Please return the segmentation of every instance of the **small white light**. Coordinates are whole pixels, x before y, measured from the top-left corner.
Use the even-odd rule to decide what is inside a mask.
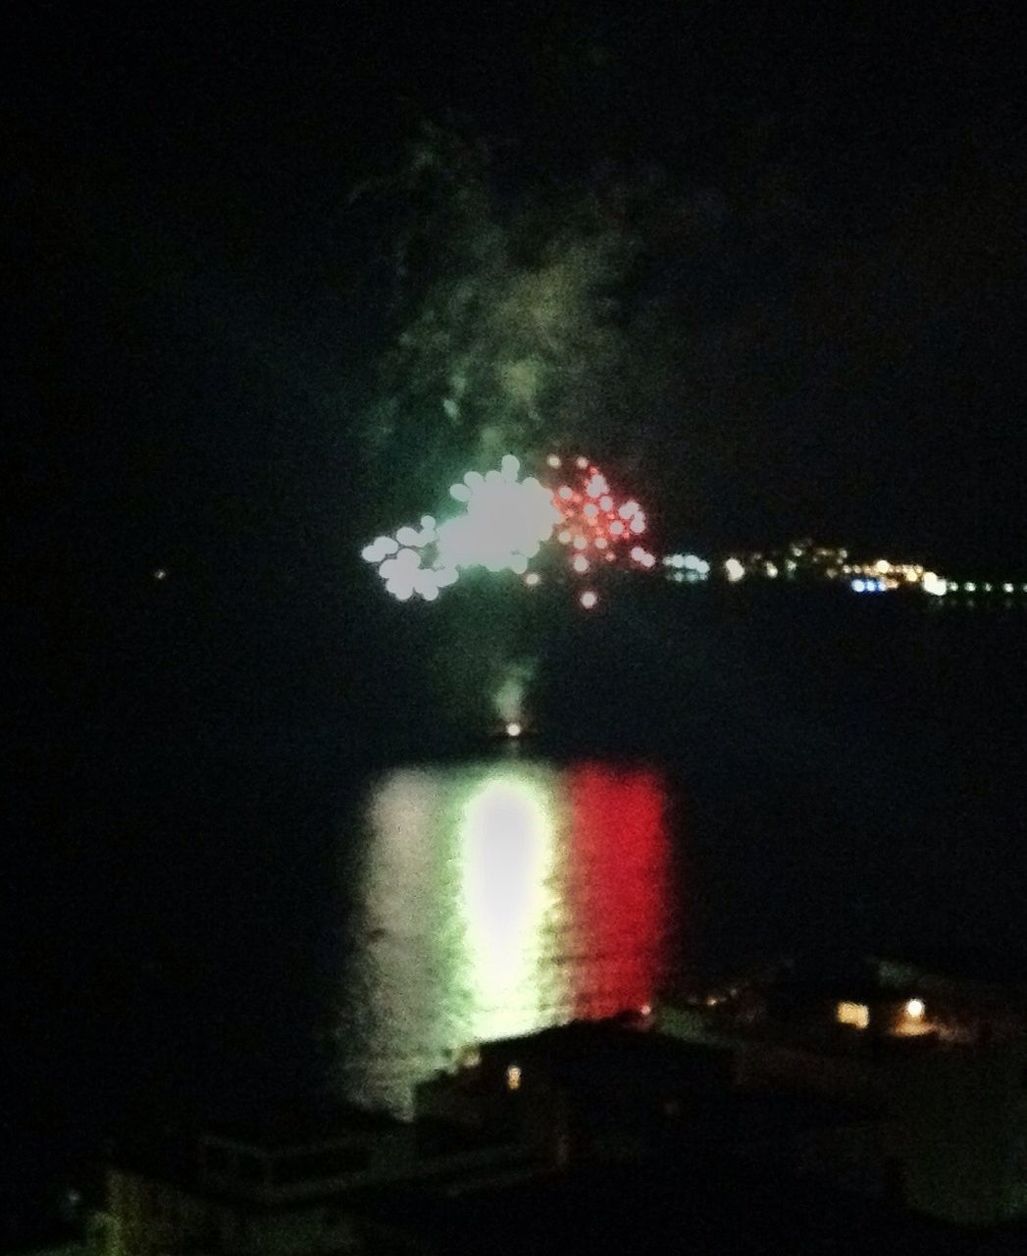
[[[518,738],[522,732],[522,726],[517,721],[511,721],[506,724],[505,730],[508,737],[514,739]]]
[[[905,1005],[905,1012],[908,1018],[912,1020],[919,1021],[923,1020],[925,1013],[925,1005],[922,999],[916,998],[910,998]]]
[[[598,596],[593,590],[587,590],[580,595],[580,603],[584,609],[588,610],[594,608],[598,601]]]
[[[166,569],[162,567],[158,567],[153,572],[153,579],[157,581],[162,581],[166,579],[168,573]]]

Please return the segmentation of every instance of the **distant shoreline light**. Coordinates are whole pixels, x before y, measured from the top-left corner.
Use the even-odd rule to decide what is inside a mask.
[[[932,600],[950,599],[961,594],[970,595],[970,601],[961,604],[975,605],[973,598],[980,593],[991,599],[1001,596],[1003,606],[1011,606],[1013,598],[1027,597],[1027,582],[966,580],[962,582],[948,578],[920,564],[879,557],[853,561],[847,548],[817,545],[807,539],[770,552],[736,553],[713,565],[690,554],[672,553],[662,558],[666,578],[676,584],[693,584],[713,578],[734,586],[743,581],[784,580],[790,583],[842,583],[856,595],[876,595],[902,589],[918,591]]]

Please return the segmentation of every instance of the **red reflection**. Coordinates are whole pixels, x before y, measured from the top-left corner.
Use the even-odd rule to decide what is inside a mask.
[[[671,956],[670,856],[665,821],[666,792],[662,779],[650,769],[618,770],[599,763],[570,770],[569,785],[572,820],[569,880],[572,893],[568,906],[576,936],[576,951],[582,958],[579,987],[575,992],[575,1015],[599,1018],[653,1002]]]

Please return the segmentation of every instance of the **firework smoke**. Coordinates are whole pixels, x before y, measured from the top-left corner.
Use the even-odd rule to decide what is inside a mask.
[[[537,667],[537,660],[522,659],[508,665],[506,673],[494,695],[493,702],[495,712],[499,721],[508,726],[514,724],[523,726],[526,721],[526,710],[525,701],[527,692]]]
[[[487,148],[437,127],[426,125],[401,172],[363,191],[365,199],[399,222],[385,266],[391,271],[394,292],[392,345],[381,362],[379,399],[370,416],[367,445],[375,484],[404,466],[397,489],[417,489],[420,496],[459,465],[494,465],[505,449],[538,447],[544,428],[563,439],[600,421],[609,397],[616,391],[623,348],[616,294],[625,282],[634,247],[621,222],[606,212],[592,189],[542,204],[536,195],[502,200],[493,191]],[[397,509],[410,509],[397,495]]]

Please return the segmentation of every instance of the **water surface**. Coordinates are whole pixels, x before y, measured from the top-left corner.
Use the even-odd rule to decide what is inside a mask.
[[[599,1017],[650,1003],[676,961],[682,923],[675,850],[668,827],[668,794],[663,775],[654,767],[590,762],[564,766],[501,755],[494,761],[459,765],[401,768],[384,773],[370,784],[361,817],[362,831],[343,853],[340,917],[348,922],[335,1025],[340,1086],[358,1101],[406,1111],[413,1084],[473,1042],[522,1033],[575,1017]]]

